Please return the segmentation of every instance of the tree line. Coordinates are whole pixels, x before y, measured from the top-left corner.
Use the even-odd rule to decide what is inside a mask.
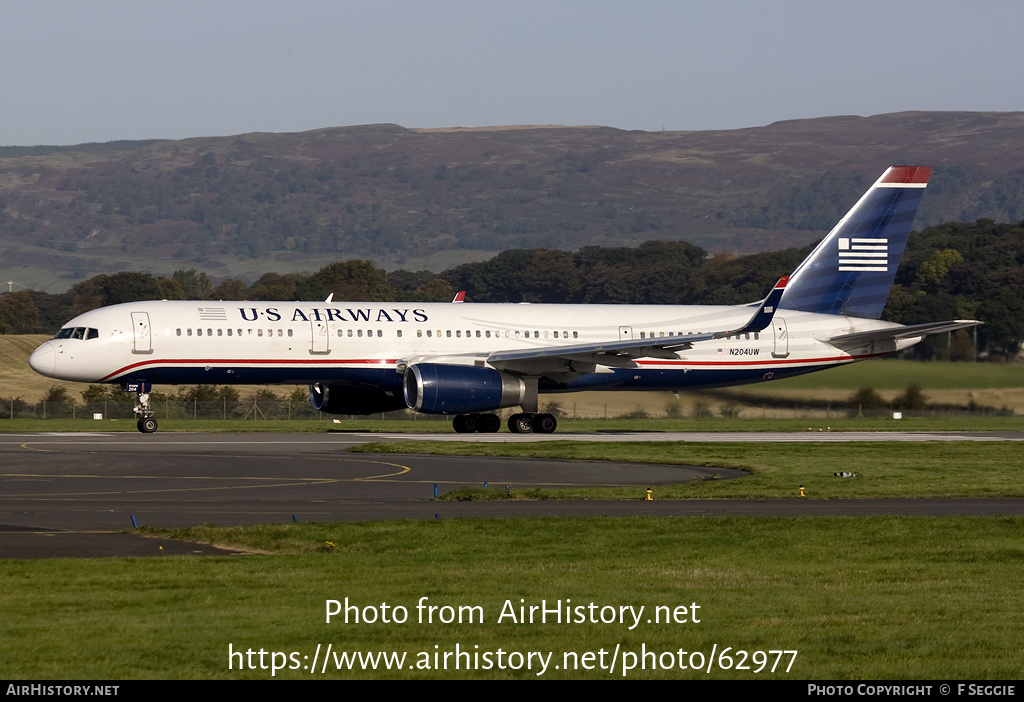
[[[304,301],[323,300],[332,292],[336,300],[373,301],[448,302],[458,290],[465,290],[468,302],[595,303],[620,304],[741,304],[761,299],[778,277],[792,271],[812,247],[739,256],[709,255],[701,248],[685,242],[650,241],[635,247],[585,247],[575,252],[547,249],[507,250],[486,261],[461,265],[443,272],[399,270],[387,272],[365,259],[331,263],[312,273],[267,273],[251,282],[230,278],[215,281],[206,273],[189,268],[162,277],[133,271],[94,276],[58,294],[29,290],[0,294],[0,334],[51,333],[75,315],[101,306],[152,299],[251,300]],[[984,218],[971,224],[954,222],[928,228],[911,236],[884,314],[886,320],[905,324],[959,318],[981,319],[985,324],[977,330],[977,344],[983,358],[1008,359],[1017,356],[1024,340],[1024,223],[1002,224]],[[919,345],[912,352],[921,358],[946,357],[966,359],[975,357],[975,342],[968,332],[960,332],[949,340],[941,336]]]

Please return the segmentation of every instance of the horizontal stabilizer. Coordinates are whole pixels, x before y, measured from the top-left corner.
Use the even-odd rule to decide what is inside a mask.
[[[977,326],[983,323],[975,320],[953,320],[949,321],[894,327],[847,334],[831,337],[828,342],[836,346],[859,345],[865,343],[889,340],[895,341],[900,339],[917,338],[939,333]]]

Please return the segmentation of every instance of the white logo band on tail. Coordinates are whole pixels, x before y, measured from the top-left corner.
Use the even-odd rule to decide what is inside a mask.
[[[847,238],[839,237],[838,242],[838,268],[839,272],[854,271],[887,271],[888,261],[888,239],[858,238]]]

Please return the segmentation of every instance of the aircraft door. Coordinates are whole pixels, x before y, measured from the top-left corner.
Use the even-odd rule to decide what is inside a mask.
[[[620,340],[630,340],[634,339],[632,329],[630,326],[620,326],[619,329]]]
[[[131,314],[133,329],[133,353],[138,354],[149,354],[153,353],[151,334],[151,330],[149,316],[147,312],[132,312]]]
[[[783,318],[776,316],[773,321],[774,335],[774,344],[773,357],[780,358],[788,357],[789,353],[789,341],[787,324]]]
[[[310,354],[322,355],[326,355],[330,353],[329,342],[329,328],[326,321],[314,319],[310,320],[312,337],[311,342]]]

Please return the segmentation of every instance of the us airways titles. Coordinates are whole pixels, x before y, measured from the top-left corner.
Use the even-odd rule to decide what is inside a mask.
[[[297,307],[293,310],[290,322],[299,322],[324,321],[353,322],[406,323],[411,321],[422,323],[428,321],[428,317],[423,309],[371,308],[312,308],[302,309]],[[263,318],[269,321],[281,321],[284,315],[275,307],[269,307],[261,310],[255,307],[238,308],[243,320],[253,322]]]

